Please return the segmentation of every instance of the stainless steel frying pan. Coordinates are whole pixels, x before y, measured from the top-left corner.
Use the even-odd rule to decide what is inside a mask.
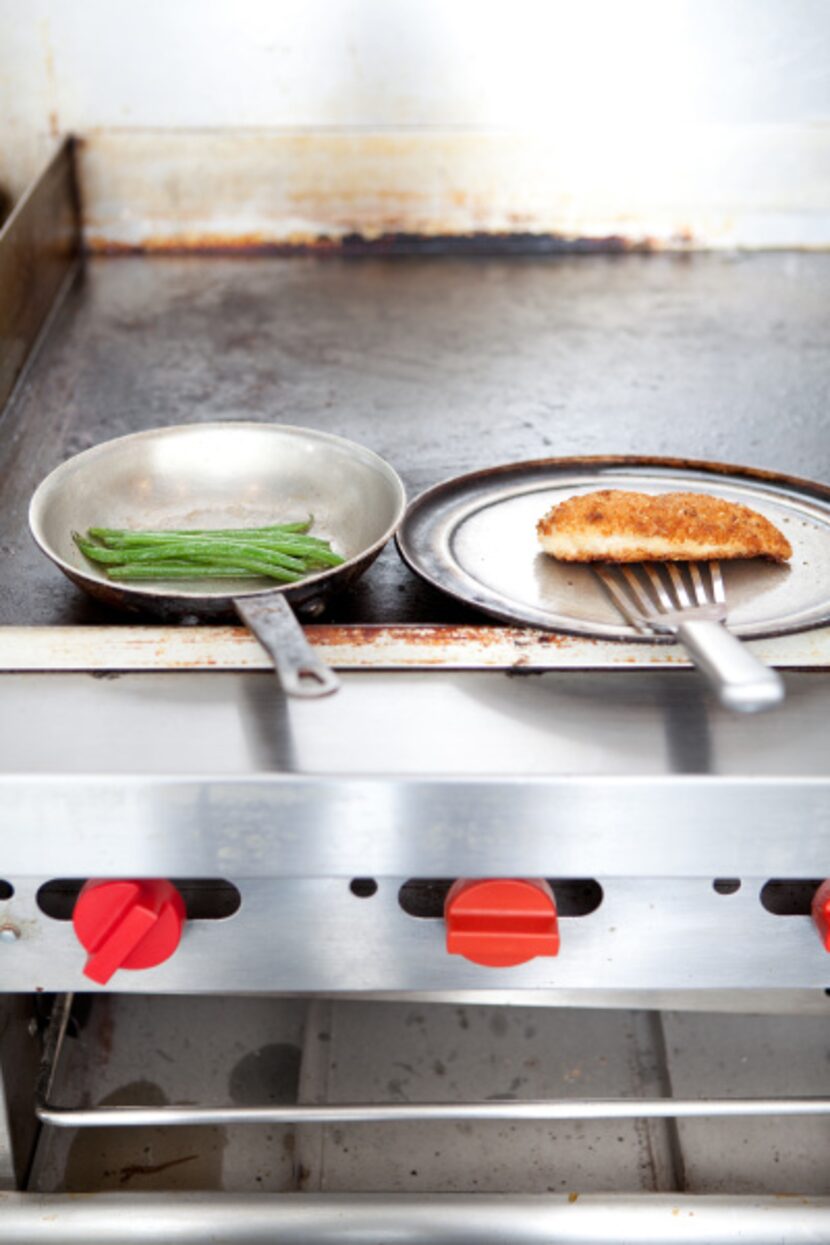
[[[241,422],[218,422],[148,430],[105,442],[64,462],[41,483],[30,501],[29,528],[41,549],[75,584],[109,605],[168,618],[212,620],[237,612],[272,656],[281,684],[287,695],[309,697],[336,691],[338,679],[309,646],[290,605],[313,617],[320,614],[331,596],[363,573],[397,529],[405,508],[404,486],[393,468],[372,451],[338,436],[299,427]],[[216,587],[186,589],[179,580],[138,586],[116,583],[85,559],[73,542],[72,533],[94,526],[154,529],[253,526],[305,517],[314,514],[313,534],[329,539],[346,562],[290,585],[252,588],[250,580],[216,580]]]

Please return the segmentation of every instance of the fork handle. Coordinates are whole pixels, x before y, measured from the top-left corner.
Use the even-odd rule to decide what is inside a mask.
[[[765,665],[720,622],[697,620],[681,623],[677,629],[677,637],[710,683],[724,707],[741,712],[755,712],[774,707],[783,701],[785,694],[784,684],[779,674]]]

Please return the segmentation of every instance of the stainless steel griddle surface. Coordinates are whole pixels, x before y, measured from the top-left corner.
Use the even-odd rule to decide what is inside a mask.
[[[411,494],[455,474],[534,457],[607,453],[663,454],[740,463],[829,481],[830,465],[827,411],[830,394],[830,254],[751,255],[361,260],[245,258],[92,259],[69,295],[17,396],[0,424],[0,625],[104,623],[122,617],[86,599],[40,555],[26,529],[26,507],[37,482],[66,457],[105,439],[152,426],[216,419],[278,420],[336,432],[368,445],[399,468]],[[390,547],[361,583],[333,604],[328,619],[341,622],[468,621],[481,617],[415,580]]]

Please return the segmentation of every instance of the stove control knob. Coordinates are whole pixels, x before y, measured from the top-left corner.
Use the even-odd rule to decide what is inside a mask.
[[[826,880],[818,888],[813,898],[811,909],[813,919],[825,950],[830,952],[830,880]]]
[[[539,956],[556,956],[560,945],[556,904],[552,889],[544,879],[461,879],[452,886],[445,901],[446,943],[448,953],[462,956],[474,963],[490,967],[510,967],[525,963]]]
[[[90,954],[83,971],[89,979],[105,985],[119,968],[138,970],[154,967],[171,957],[177,949],[185,920],[185,904],[178,890],[167,880],[90,880],[81,890],[73,912],[73,925],[79,941]]]

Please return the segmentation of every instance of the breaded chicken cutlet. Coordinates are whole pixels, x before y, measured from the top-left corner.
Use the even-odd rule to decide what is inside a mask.
[[[619,490],[603,490],[573,497],[552,508],[537,524],[538,538],[544,551],[560,561],[579,562],[698,561],[761,557],[780,562],[789,559],[793,550],[785,537],[770,521],[748,507],[705,494],[672,492],[658,495]]]

